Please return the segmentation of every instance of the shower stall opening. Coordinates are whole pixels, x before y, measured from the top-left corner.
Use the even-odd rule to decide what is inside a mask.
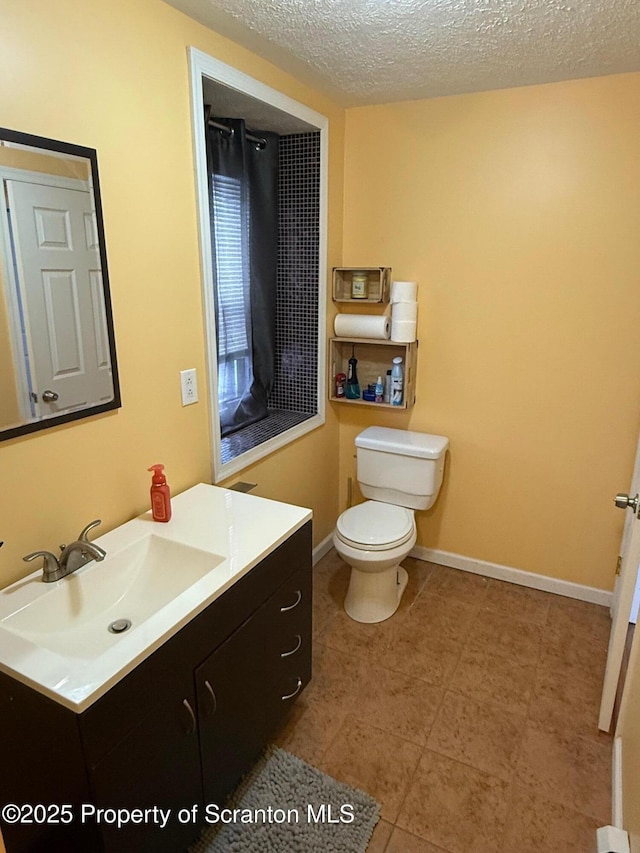
[[[313,417],[318,414],[318,314],[320,182],[320,132],[281,135],[278,140],[278,220],[275,315],[275,340],[273,384],[267,399],[267,413],[265,417],[221,437],[221,459],[224,464]]]
[[[190,52],[196,174],[200,220],[203,289],[210,395],[214,478],[217,483],[325,423],[328,146],[328,119],[300,103],[191,47]],[[256,159],[267,150],[276,155],[276,180],[258,178],[256,193],[259,217],[242,193],[252,192]],[[218,134],[242,143],[241,161],[249,176],[238,197],[236,166],[224,160]],[[270,198],[277,209],[274,228],[262,229],[262,208],[271,206]],[[219,229],[214,210],[217,203],[224,222]],[[257,250],[251,239],[259,234]]]

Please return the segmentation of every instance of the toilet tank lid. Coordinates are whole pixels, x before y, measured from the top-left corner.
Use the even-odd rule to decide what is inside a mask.
[[[449,443],[447,438],[443,436],[390,428],[372,426],[366,429],[357,436],[355,440],[356,447],[421,458],[432,459],[439,459],[445,452]]]

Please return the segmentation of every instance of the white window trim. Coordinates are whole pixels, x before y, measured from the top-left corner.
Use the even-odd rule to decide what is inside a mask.
[[[328,139],[329,123],[327,118],[276,90],[191,46],[189,52],[191,82],[192,116],[196,186],[200,232],[200,246],[210,405],[210,428],[213,451],[213,483],[220,482],[325,423],[326,349],[327,216],[328,208]],[[318,343],[317,414],[298,425],[257,446],[226,463],[222,464],[217,389],[217,356],[210,231],[202,78],[209,78],[258,99],[311,125],[320,130],[320,157],[319,266],[318,297]]]

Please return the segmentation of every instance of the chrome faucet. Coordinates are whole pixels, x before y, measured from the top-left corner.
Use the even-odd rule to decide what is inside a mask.
[[[61,553],[59,557],[48,551],[37,551],[23,557],[24,562],[29,562],[38,557],[44,557],[43,572],[43,582],[47,583],[56,581],[74,572],[93,559],[99,562],[105,558],[106,552],[99,546],[89,541],[87,537],[88,532],[100,524],[102,520],[96,519],[84,528],[77,539],[69,544],[60,546]]]

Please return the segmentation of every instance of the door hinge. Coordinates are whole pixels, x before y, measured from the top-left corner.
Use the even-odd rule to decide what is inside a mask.
[[[622,559],[622,555],[618,555],[617,560],[615,574],[617,576],[619,576],[621,572]]]

